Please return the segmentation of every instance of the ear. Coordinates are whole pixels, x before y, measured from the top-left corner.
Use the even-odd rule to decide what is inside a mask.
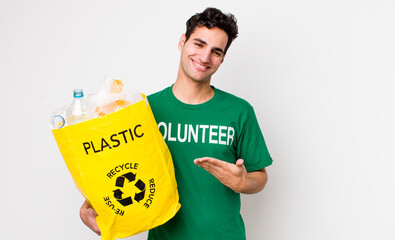
[[[179,41],[178,46],[179,51],[181,51],[181,50],[183,47],[185,43],[186,38],[185,34],[182,34]]]
[[[223,56],[221,61],[221,65],[222,64],[225,58],[226,54],[224,55]]]

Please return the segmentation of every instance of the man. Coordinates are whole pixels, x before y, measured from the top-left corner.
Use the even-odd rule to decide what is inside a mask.
[[[181,55],[178,75],[174,85],[148,97],[152,109],[160,130],[172,154],[180,198],[181,208],[174,218],[149,232],[148,240],[173,240],[214,239],[235,240],[245,239],[244,223],[240,214],[240,193],[257,193],[263,189],[267,180],[266,167],[272,163],[253,109],[246,101],[218,89],[210,85],[212,76],[223,62],[227,51],[231,43],[237,36],[237,25],[234,16],[230,14],[226,15],[216,8],[207,8],[204,12],[194,15],[188,20],[186,33],[181,36],[178,45]],[[95,220],[96,213],[86,201],[80,211],[81,218],[86,225],[100,235]]]

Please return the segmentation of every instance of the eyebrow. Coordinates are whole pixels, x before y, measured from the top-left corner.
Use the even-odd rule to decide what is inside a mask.
[[[193,40],[200,42],[202,44],[208,45],[207,44],[207,42],[199,38],[194,38]],[[224,54],[224,50],[218,47],[214,47],[214,50],[218,51]]]

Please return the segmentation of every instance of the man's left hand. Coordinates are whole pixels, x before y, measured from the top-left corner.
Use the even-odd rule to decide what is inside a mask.
[[[243,189],[248,189],[248,180],[246,168],[245,168],[243,159],[238,159],[235,164],[230,163],[213,158],[207,157],[202,158],[194,159],[194,163],[203,168],[217,178],[221,182],[225,185],[233,190],[238,193],[243,192]]]
[[[222,183],[233,190],[238,193],[245,193],[249,194],[256,193],[260,191],[265,187],[268,177],[265,168],[255,171],[251,172],[247,172],[244,163],[244,159],[238,159],[235,164],[229,163],[224,161],[209,157],[194,159],[194,163],[203,168],[214,176]]]

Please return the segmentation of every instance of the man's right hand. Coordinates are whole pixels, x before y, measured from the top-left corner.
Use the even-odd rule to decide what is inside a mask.
[[[85,201],[81,207],[80,210],[80,215],[81,219],[86,226],[87,226],[93,231],[100,236],[101,234],[101,232],[98,226],[96,221],[96,217],[98,216],[96,212],[90,204],[85,199]]]

